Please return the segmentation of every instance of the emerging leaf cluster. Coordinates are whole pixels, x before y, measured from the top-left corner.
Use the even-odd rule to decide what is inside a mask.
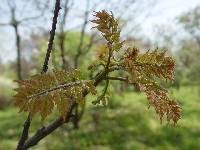
[[[84,98],[83,93],[86,92],[92,92],[94,95],[96,92],[95,88],[93,85],[93,81],[91,80],[81,80],[80,76],[80,72],[76,70],[68,71],[63,70],[59,71],[58,70],[54,70],[53,72],[32,76],[32,78],[28,80],[19,80],[15,81],[18,83],[18,88],[16,89],[17,93],[14,97],[15,97],[15,104],[20,107],[20,111],[26,111],[30,113],[30,117],[32,118],[36,113],[40,113],[42,121],[50,114],[55,106],[56,106],[61,116],[65,119],[66,116],[69,111],[73,101],[81,105],[83,105],[85,101]]]
[[[122,48],[123,42],[120,42],[120,31],[118,27],[118,23],[116,19],[114,18],[113,14],[110,15],[109,13],[104,10],[103,11],[97,12],[94,15],[96,18],[97,19],[90,21],[98,25],[94,28],[96,28],[101,32],[103,37],[106,39],[107,43],[107,48],[111,50],[112,51],[117,51]]]
[[[168,91],[163,88],[159,86],[155,80],[155,77],[168,80],[173,80],[174,76],[173,71],[174,73],[175,62],[171,57],[167,56],[166,56],[165,52],[159,52],[156,50],[149,52],[150,51],[145,52],[147,53],[139,54],[139,50],[135,48],[131,50],[127,51],[124,61],[124,63],[130,74],[131,78],[131,82],[135,83],[139,86],[141,91],[145,92],[149,101],[150,106],[152,106],[155,108],[156,112],[160,117],[161,121],[165,114],[167,117],[168,121],[172,120],[175,124],[179,120],[181,116],[180,107],[176,101],[168,96]]]
[[[108,56],[109,51],[114,52],[116,53],[111,53],[112,63],[110,63],[109,67],[117,66],[121,68],[124,72],[128,72],[129,76],[129,83],[135,85],[139,86],[140,90],[146,94],[149,101],[150,106],[154,106],[156,113],[160,116],[161,122],[165,114],[169,123],[172,119],[175,125],[181,117],[181,109],[178,103],[174,99],[169,97],[167,90],[159,86],[156,80],[158,78],[166,80],[174,80],[174,74],[175,62],[173,58],[166,55],[166,52],[159,52],[158,50],[148,51],[144,53],[141,53],[140,50],[134,47],[126,50],[122,49],[124,42],[120,42],[120,31],[118,28],[118,22],[114,19],[113,14],[110,14],[105,11],[101,11],[96,13],[95,15],[97,19],[92,21],[92,22],[97,24],[96,28],[100,31],[107,42],[104,46],[101,46],[102,51],[98,56]],[[115,56],[117,56],[122,59],[115,59]],[[99,57],[101,62],[101,57]]]
[[[97,12],[93,15],[97,18],[96,19],[91,21],[92,22],[96,24],[97,25],[93,28],[97,28],[102,34],[102,35],[105,39],[107,43],[105,44],[107,45],[100,45],[100,47],[98,49],[97,54],[100,59],[103,60],[103,64],[107,64],[107,61],[109,61],[109,64],[112,64],[113,58],[114,60],[113,54],[122,48],[124,41],[120,41],[120,32],[121,32],[119,28],[118,27],[118,21],[114,18],[113,14],[110,15],[109,13],[104,10],[103,11]],[[111,60],[108,60],[109,59]]]

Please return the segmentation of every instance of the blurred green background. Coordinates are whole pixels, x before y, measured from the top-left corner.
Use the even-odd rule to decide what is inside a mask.
[[[122,32],[122,39],[127,39],[126,44],[136,46],[143,51],[158,48],[165,50],[176,60],[175,80],[172,82],[161,82],[163,86],[169,89],[169,93],[179,102],[182,108],[182,118],[175,128],[164,121],[161,123],[153,108],[148,108],[148,102],[144,94],[139,92],[135,89],[119,82],[113,82],[109,88],[109,98],[107,106],[95,106],[90,103],[95,97],[88,96],[84,115],[80,122],[78,130],[74,129],[71,123],[62,126],[34,147],[31,149],[44,150],[95,150],[200,150],[200,2],[197,0],[186,1],[178,0],[123,0],[125,1],[113,0],[109,1],[103,0],[85,0],[81,1],[75,0],[61,0],[62,6],[57,27],[55,42],[50,61],[50,70],[55,69],[79,68],[85,78],[89,78],[92,74],[87,69],[90,64],[94,63],[98,47],[103,41],[100,35],[95,30],[91,30],[92,24],[88,21],[92,19],[92,11],[105,9],[113,12],[118,19]],[[17,85],[12,81],[20,78],[26,79],[35,74],[40,73],[46,50],[51,22],[54,1],[44,0],[3,0],[0,4],[0,96],[0,150],[10,150],[15,149],[23,127],[23,123],[26,118],[27,114],[23,113],[18,113],[19,109],[15,107],[12,96],[16,93],[13,90]],[[30,130],[30,136],[41,126],[39,116],[36,116],[33,120]],[[55,119],[57,115],[55,111],[47,120],[45,124]]]

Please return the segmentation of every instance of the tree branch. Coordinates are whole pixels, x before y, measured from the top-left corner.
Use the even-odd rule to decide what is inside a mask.
[[[26,150],[31,147],[37,145],[38,142],[45,137],[51,133],[63,124],[69,122],[71,117],[72,117],[72,111],[75,105],[75,103],[74,103],[71,108],[65,120],[61,117],[60,117],[53,122],[49,125],[47,127],[43,127],[38,130],[32,137],[28,139],[24,145],[23,149],[21,150]]]
[[[17,50],[17,71],[18,79],[21,80],[22,79],[22,75],[21,60],[21,51],[20,42],[21,40],[18,29],[18,24],[14,24],[12,25],[15,31],[16,42]]]
[[[57,21],[58,16],[59,12],[60,8],[61,10],[60,4],[60,0],[56,0],[54,12],[53,22],[52,24],[52,28],[50,32],[50,36],[48,44],[48,46],[45,59],[44,62],[42,72],[47,72],[48,68],[48,64],[49,60],[53,45],[55,33]]]
[[[29,115],[24,123],[24,127],[22,133],[22,134],[18,143],[16,150],[22,150],[24,145],[24,144],[28,138],[29,129],[31,121],[30,122],[30,117]]]

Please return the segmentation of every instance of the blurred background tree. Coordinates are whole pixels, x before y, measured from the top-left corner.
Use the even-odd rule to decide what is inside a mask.
[[[180,61],[180,65],[182,68],[182,73],[183,79],[185,76],[185,81],[187,78],[187,84],[194,84],[199,85],[200,70],[200,7],[198,6],[191,11],[184,14],[179,18],[179,22],[182,26],[185,31],[189,34],[187,38],[183,38],[180,45],[180,50],[178,53],[178,57]]]

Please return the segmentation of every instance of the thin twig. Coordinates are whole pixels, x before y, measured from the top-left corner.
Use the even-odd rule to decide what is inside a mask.
[[[85,35],[86,29],[88,23],[89,11],[89,6],[90,0],[87,0],[86,5],[86,10],[84,16],[84,21],[81,31],[80,41],[77,49],[77,54],[75,55],[74,62],[74,67],[76,68],[78,67],[79,59],[82,53]]]

